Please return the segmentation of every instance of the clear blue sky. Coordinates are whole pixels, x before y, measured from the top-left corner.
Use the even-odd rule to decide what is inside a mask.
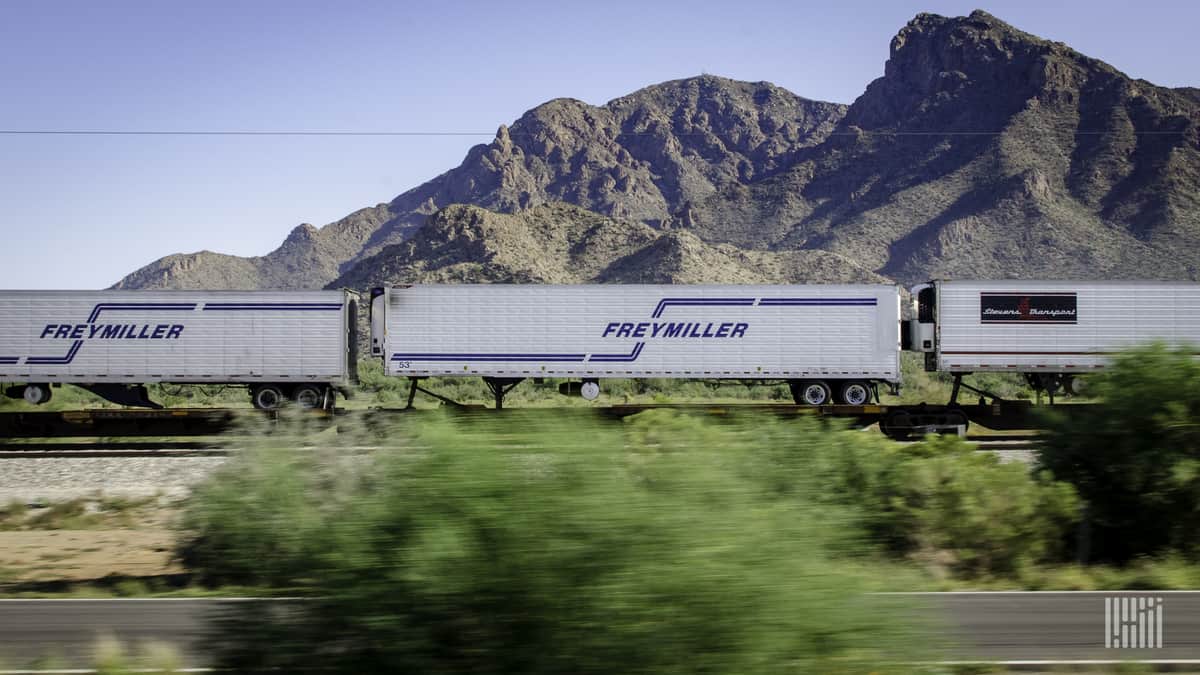
[[[705,72],[745,80],[768,80],[806,97],[850,103],[882,71],[891,37],[918,11],[962,16],[978,6],[1029,32],[1066,43],[1136,76],[1167,86],[1200,85],[1199,1],[997,1],[990,4],[944,0],[792,0],[713,3],[689,1],[527,2],[161,2],[0,0],[0,128],[20,130],[349,130],[482,132],[479,137],[345,138],[0,136],[0,288],[100,288],[165,254],[206,249],[241,255],[264,255],[301,221],[323,226],[357,208],[383,202],[457,164],[471,144],[489,141],[496,128],[552,97],[574,97],[597,105],[646,85]]]

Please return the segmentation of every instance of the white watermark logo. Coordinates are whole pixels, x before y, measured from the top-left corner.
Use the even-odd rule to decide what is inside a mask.
[[[1105,598],[1105,648],[1163,648],[1163,598],[1143,596],[1116,596]]]

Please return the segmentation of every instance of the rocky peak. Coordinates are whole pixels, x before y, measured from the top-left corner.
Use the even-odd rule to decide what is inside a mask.
[[[286,238],[283,245],[285,246],[292,245],[301,245],[312,242],[319,236],[319,229],[313,225],[308,223],[302,223],[293,229]]]
[[[1019,30],[979,9],[964,17],[948,17],[932,14],[919,14],[894,36],[883,77],[871,83],[848,113],[844,123],[866,129],[902,126],[909,131],[921,123],[925,128],[955,123],[955,131],[991,131],[1006,117],[1028,106],[1029,99],[1071,103],[1077,101],[1078,91],[1099,75],[1113,77],[1121,74],[1103,62],[1085,56],[1060,43],[1051,42]],[[984,123],[993,125],[968,130],[967,125]]]

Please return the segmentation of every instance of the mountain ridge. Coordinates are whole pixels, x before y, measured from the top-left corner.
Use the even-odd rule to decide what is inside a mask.
[[[362,209],[320,229],[300,225],[272,254],[246,259],[205,252],[164,257],[118,282],[122,288],[209,287],[217,281],[263,288],[300,288],[388,278],[381,270],[412,281],[419,269],[439,279],[458,263],[414,258],[418,251],[445,257],[450,241],[485,256],[455,233],[494,238],[492,252],[553,250],[562,234],[545,224],[552,213],[565,233],[598,216],[630,238],[631,245],[706,247],[707,264],[734,264],[728,246],[750,255],[822,254],[796,257],[834,277],[864,273],[908,282],[937,277],[1108,277],[1197,279],[1200,255],[1200,88],[1161,88],[1058,43],[1023,32],[981,10],[963,18],[920,13],[894,36],[884,72],[849,106],[810,100],[766,82],[740,82],[708,75],[651,85],[597,107],[566,97],[551,100],[500,126],[491,142],[472,147],[458,166],[382,204]],[[502,280],[479,264],[459,280]],[[703,279],[723,272],[702,268],[663,277]],[[614,248],[605,244],[593,256],[606,261]],[[536,264],[502,268],[534,274]],[[650,269],[621,278],[655,278]],[[438,247],[430,236],[452,237]],[[404,246],[418,236],[423,248]],[[645,264],[663,260],[646,252]],[[477,208],[497,214],[490,221]]]

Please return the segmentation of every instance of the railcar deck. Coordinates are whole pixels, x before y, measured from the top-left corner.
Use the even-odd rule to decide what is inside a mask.
[[[25,411],[0,413],[0,439],[67,438],[95,437],[100,438],[193,437],[217,435],[238,429],[268,429],[297,422],[318,429],[355,421],[373,422],[388,417],[421,414],[421,409],[379,408],[357,411],[288,409],[265,411],[246,408],[186,408],[178,409],[96,409],[65,411]],[[445,407],[447,412],[472,415],[517,415],[547,411],[621,418],[649,410],[666,409],[720,416],[747,415],[769,415],[787,417],[811,416],[848,420],[851,425],[864,428],[877,423],[886,435],[902,438],[930,433],[964,433],[972,424],[996,431],[1035,430],[1043,426],[1040,411],[1048,408],[1025,401],[1000,401],[990,404],[966,405],[840,405],[808,406],[768,403],[623,404],[582,408],[526,408],[495,410],[479,406]],[[1087,404],[1054,405],[1054,411],[1064,415],[1086,410]]]

